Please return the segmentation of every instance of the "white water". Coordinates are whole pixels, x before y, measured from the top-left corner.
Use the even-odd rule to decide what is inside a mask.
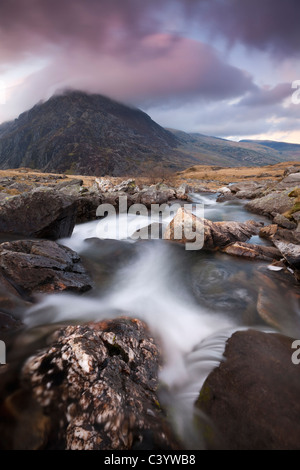
[[[194,403],[207,376],[222,360],[226,341],[236,330],[242,328],[235,321],[221,312],[211,312],[201,306],[181,282],[182,271],[181,260],[175,256],[171,243],[159,240],[143,242],[142,248],[125,266],[117,269],[106,293],[101,295],[95,288],[93,297],[64,294],[51,295],[41,297],[39,303],[30,309],[25,321],[29,327],[53,323],[98,321],[123,315],[140,318],[146,322],[163,347],[164,365],[160,374],[161,381],[167,385],[169,390],[166,402],[176,427],[188,447],[195,449],[200,442],[193,425]],[[95,221],[77,226],[71,238],[59,241],[84,256],[85,251],[89,246],[84,239],[105,235],[104,225],[107,233],[111,234],[111,227],[116,221],[112,218],[105,218],[101,222]],[[196,195],[194,202],[205,203],[205,217],[212,219],[214,214],[218,221],[225,217],[227,212],[233,212],[238,216],[243,210],[242,219],[250,218],[241,205],[226,207],[217,203],[213,197]],[[116,238],[126,245],[137,228],[149,226],[154,220],[149,217],[138,216],[138,227],[136,218],[132,217],[128,222],[122,215],[117,218],[119,229]],[[155,221],[165,227],[171,218],[170,215]],[[94,248],[96,254],[97,244]]]

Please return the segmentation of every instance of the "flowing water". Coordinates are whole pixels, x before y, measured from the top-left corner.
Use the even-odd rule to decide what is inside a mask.
[[[164,366],[160,375],[161,382],[166,385],[160,399],[167,404],[175,426],[189,448],[201,447],[201,436],[197,435],[193,426],[194,403],[207,376],[221,361],[227,339],[237,330],[249,327],[270,331],[272,326],[287,334],[299,327],[299,308],[297,293],[291,277],[287,279],[279,272],[270,272],[268,263],[257,261],[248,261],[218,253],[209,253],[202,251],[186,251],[182,245],[162,240],[145,240],[135,241],[126,238],[125,232],[122,228],[126,222],[123,216],[119,216],[119,241],[110,236],[106,241],[97,239],[98,234],[103,232],[103,223],[109,226],[110,220],[91,222],[77,226],[71,238],[59,241],[78,252],[95,282],[95,289],[84,295],[61,294],[41,296],[36,304],[27,311],[23,319],[28,329],[18,337],[18,352],[12,352],[12,359],[20,361],[46,342],[45,338],[57,323],[64,324],[111,318],[122,315],[127,315],[145,320],[162,344],[164,355]],[[205,204],[205,217],[213,221],[230,220],[242,221],[253,219],[266,222],[264,218],[247,213],[243,202],[216,203],[216,195],[193,194],[193,201]],[[264,278],[266,282],[263,293],[268,296],[269,317],[262,319],[257,313],[257,303]],[[139,221],[141,228],[155,222],[165,228],[171,218],[166,214],[158,221],[143,216]],[[276,284],[276,293],[268,281],[271,277]],[[130,233],[134,233],[136,226],[132,217]],[[288,319],[283,315],[288,309]],[[255,239],[250,241],[265,243]]]

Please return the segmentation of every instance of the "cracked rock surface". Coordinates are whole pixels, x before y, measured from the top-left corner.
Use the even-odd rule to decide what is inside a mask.
[[[139,320],[127,318],[120,318],[93,324],[78,326],[69,326],[56,332],[54,340],[51,347],[28,359],[23,369],[22,375],[25,386],[32,390],[34,395],[46,414],[51,417],[52,434],[58,437],[59,443],[55,442],[55,447],[74,450],[170,449],[176,448],[176,443],[157,398],[158,376],[160,361],[159,351],[145,324]]]

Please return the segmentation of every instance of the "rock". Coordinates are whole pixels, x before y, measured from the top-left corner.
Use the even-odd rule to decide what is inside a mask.
[[[283,175],[286,176],[290,175],[291,173],[295,173],[293,174],[300,172],[300,167],[298,166],[291,166],[287,168],[286,168]]]
[[[54,240],[59,238],[68,237],[72,234],[76,218],[76,202],[67,196],[52,190],[39,191],[35,190],[11,198],[0,203],[0,229],[2,233],[13,233],[29,237],[46,238]]]
[[[99,195],[93,195],[87,194],[89,195],[83,195],[77,198],[76,201],[77,210],[76,217],[76,224],[78,224],[90,221],[97,219],[96,212],[99,205],[102,204],[102,197]]]
[[[300,221],[300,211],[296,211],[298,212],[294,212],[292,215],[292,217],[297,223],[298,225]]]
[[[175,191],[177,200],[178,199],[183,200],[188,200],[188,196],[189,188],[187,184],[186,183],[182,183]]]
[[[103,178],[99,179],[97,178],[96,177],[95,182],[97,185],[99,191],[102,192],[108,192],[113,190],[114,186],[112,182],[108,179]]]
[[[216,202],[224,202],[232,200],[236,200],[236,195],[230,192],[230,191],[228,192],[222,193],[217,197]]]
[[[241,182],[230,185],[230,189],[232,194],[235,194],[237,198],[242,199],[253,199],[259,197],[261,197],[266,188],[266,184],[258,183],[255,181],[244,182],[246,181],[242,182]]]
[[[291,221],[283,215],[282,214],[278,214],[274,217],[273,222],[273,223],[278,225],[281,227],[289,229],[295,229],[297,226],[298,225]]]
[[[83,193],[89,191],[85,188],[83,188],[83,180],[79,179],[74,179],[70,180],[64,181],[56,185],[55,184],[55,188],[56,192],[57,190],[66,195],[73,196],[78,196]]]
[[[257,189],[262,187],[261,185],[254,181],[252,181],[246,182],[245,181],[236,183],[230,185],[230,191],[233,193],[237,193],[241,191],[256,191]]]
[[[92,284],[90,279],[82,265],[79,256],[73,251],[52,241],[42,240],[38,241],[22,240],[24,241],[7,242],[0,244],[0,272],[4,277],[17,291],[23,297],[31,299],[31,296],[38,293],[50,293],[60,291],[65,291],[84,292],[90,289]]]
[[[10,332],[8,333],[14,332],[18,330],[22,327],[22,322],[19,320],[14,318],[10,315],[6,313],[0,311],[0,337],[3,341],[3,334]]]
[[[32,392],[45,413],[51,417],[53,434],[59,442],[54,446],[72,450],[88,450],[171,449],[178,447],[158,402],[157,392],[160,357],[158,348],[144,323],[139,320],[123,318],[83,326],[69,326],[56,333],[53,344],[47,349],[30,358],[24,366],[22,374],[23,381]]]
[[[300,391],[299,368],[292,363],[291,358],[293,351],[291,347],[293,339],[277,334],[269,334],[257,331],[247,330],[234,333],[227,343],[224,355],[226,360],[209,375],[203,386],[196,404],[197,409],[206,414],[217,428],[222,436],[224,448],[232,450],[242,449],[247,450],[257,450],[300,449],[300,406],[299,397]]]
[[[282,254],[282,255],[286,260],[291,267],[298,270],[300,269],[300,245],[297,245],[293,243],[289,243],[280,239],[276,238],[272,238],[274,239],[272,240],[274,244]]]
[[[266,271],[265,269],[257,272],[255,281],[259,292],[257,302],[257,312],[264,322],[288,336],[300,336],[300,325],[298,313],[300,299],[300,295],[292,275],[289,271],[285,270],[275,271]]]
[[[67,179],[69,180],[58,183],[55,187],[57,190],[61,190],[67,188],[67,187],[78,186],[82,186],[83,184],[83,180],[81,179]]]
[[[299,172],[297,173],[291,173],[287,176],[280,182],[277,185],[277,189],[291,189],[296,186],[299,186],[300,184],[300,174]]]
[[[166,190],[158,190],[152,186],[150,188],[142,191],[132,196],[133,203],[143,204],[148,208],[150,208],[151,204],[164,204],[171,200],[175,198],[175,191],[169,188]]]
[[[293,202],[286,192],[273,191],[267,195],[249,202],[246,206],[246,209],[252,212],[271,217],[273,213],[278,214],[282,214],[290,210],[293,206]]]
[[[231,191],[229,187],[225,186],[224,186],[220,188],[219,187],[218,192],[222,194],[231,193]]]
[[[259,236],[262,238],[267,238],[265,239],[271,240],[273,236],[277,233],[278,229],[278,225],[274,224],[271,224],[261,228],[259,232]]]
[[[113,189],[113,191],[121,191],[123,192],[132,194],[138,191],[139,189],[136,185],[136,183],[134,179],[129,179],[125,181],[123,181],[118,185],[116,185]]]
[[[180,208],[164,232],[164,239],[176,241],[180,243],[192,243],[195,237],[193,239],[193,233],[197,233],[200,239],[203,233],[203,249],[216,249],[228,245],[237,241],[246,241],[254,235],[258,234],[261,224],[253,221],[248,221],[244,223],[232,222],[212,222],[206,219],[196,217],[196,216],[182,208]],[[186,229],[183,228],[186,224]]]
[[[10,395],[6,397],[2,405],[0,430],[1,434],[1,449],[10,450],[43,450],[50,434],[50,418],[44,415],[42,409],[30,394],[21,390],[17,390]]]
[[[282,258],[281,253],[278,249],[274,247],[270,247],[262,245],[256,245],[248,243],[238,242],[229,245],[221,250],[226,253],[231,255],[249,258],[268,261],[278,260]]]

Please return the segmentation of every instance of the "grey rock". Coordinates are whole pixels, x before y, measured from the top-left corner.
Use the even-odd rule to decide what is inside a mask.
[[[288,191],[281,192],[277,191],[273,191],[267,195],[260,198],[255,199],[247,203],[246,207],[249,211],[270,217],[271,217],[272,213],[277,213],[282,214],[286,212],[292,208],[294,204],[292,199],[288,195]]]
[[[300,449],[300,408],[299,397],[300,391],[299,368],[291,362],[293,339],[277,334],[269,334],[257,331],[249,330],[235,333],[228,341],[224,355],[226,359],[208,376],[201,391],[197,404],[197,409],[206,414],[218,430],[223,438],[223,448],[228,449],[262,450],[295,449]],[[207,444],[213,447],[213,441]],[[211,435],[213,440],[213,434],[206,432]]]
[[[293,230],[294,229],[297,227],[297,224],[291,221],[283,215],[282,214],[278,214],[274,217],[273,222],[273,223],[279,225],[279,226],[284,228]]]
[[[92,282],[81,263],[78,255],[73,251],[52,241],[44,240],[22,240],[24,241],[7,242],[0,244],[0,272],[7,282],[11,284],[16,291],[27,299],[31,299],[34,294],[41,293],[51,293],[59,291],[65,291],[84,292],[91,289]]]
[[[76,216],[76,202],[70,197],[47,188],[33,190],[0,202],[0,231],[3,233],[17,234],[39,238],[46,238],[54,240],[60,238],[71,236],[75,224]]]

